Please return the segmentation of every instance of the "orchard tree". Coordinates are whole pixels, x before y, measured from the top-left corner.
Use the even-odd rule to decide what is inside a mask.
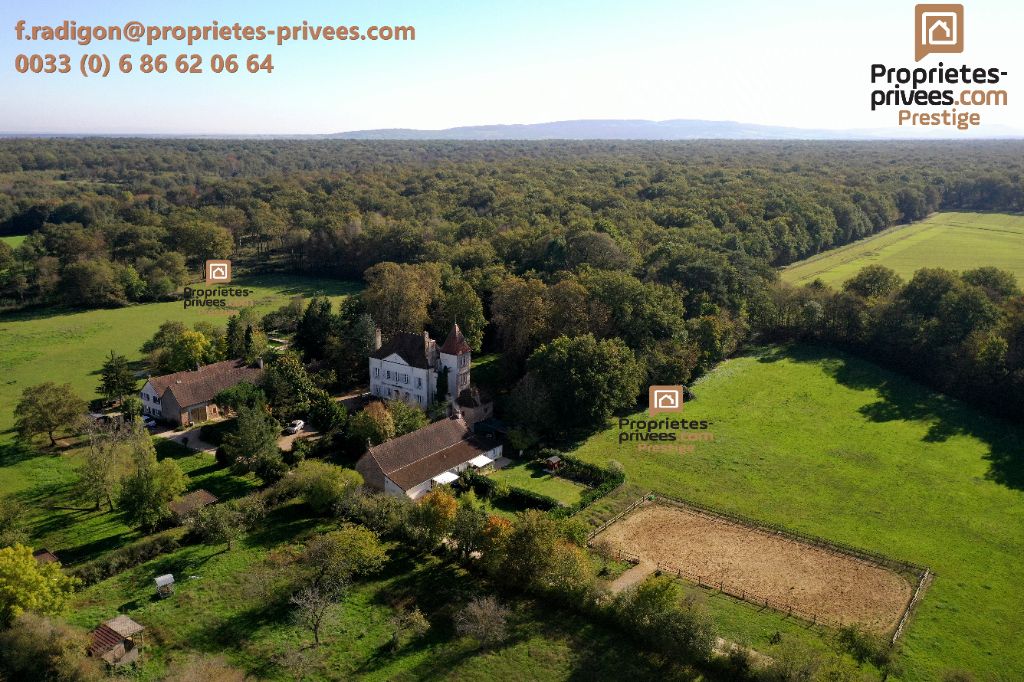
[[[508,635],[507,630],[507,623],[510,613],[509,609],[500,604],[494,597],[489,595],[475,598],[463,607],[454,617],[456,632],[461,636],[468,637],[476,641],[477,645],[484,649],[488,649],[506,640]]]
[[[69,429],[77,425],[87,410],[86,404],[74,391],[69,383],[58,385],[52,382],[46,382],[41,384],[28,387],[22,392],[22,396],[15,409],[16,417],[15,427],[20,437],[25,440],[31,440],[34,436],[42,434],[48,436],[51,446],[56,446],[55,433],[62,429]]]
[[[316,537],[308,544],[302,561],[310,573],[310,585],[317,588],[348,585],[354,578],[370,575],[379,571],[387,561],[387,553],[376,533],[362,526],[352,525]]]
[[[305,502],[316,512],[322,514],[333,511],[338,505],[343,503],[363,485],[362,476],[356,471],[318,460],[303,460],[287,480],[287,484],[294,493],[301,495]]]

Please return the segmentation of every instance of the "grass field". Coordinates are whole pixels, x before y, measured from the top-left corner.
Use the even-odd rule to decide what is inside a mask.
[[[764,351],[726,362],[694,386],[697,398],[685,406],[689,418],[710,420],[715,441],[698,443],[694,454],[639,453],[632,444],[618,446],[615,426],[589,439],[575,453],[585,460],[602,463],[614,459],[624,463],[631,484],[929,566],[938,575],[921,603],[901,643],[907,680],[936,680],[948,669],[968,669],[983,679],[1018,679],[1024,676],[1024,649],[1020,634],[1024,620],[1024,592],[1020,588],[1020,557],[1024,555],[1024,432],[863,361],[838,353],[798,346]],[[724,635],[764,647],[767,636],[785,619],[719,598],[709,600]]]
[[[291,622],[287,600],[294,568],[292,560],[304,539],[331,528],[330,522],[307,518],[301,505],[292,505],[273,511],[261,531],[252,534],[229,553],[222,547],[188,546],[85,589],[77,597],[70,620],[88,629],[121,611],[146,626],[147,660],[139,679],[154,681],[193,652],[222,656],[260,679],[469,680],[579,680],[662,679],[661,670],[630,646],[623,637],[567,613],[557,612],[535,602],[500,597],[513,608],[509,641],[488,652],[480,652],[454,634],[451,620],[460,605],[481,589],[476,578],[435,558],[407,554],[399,546],[391,545],[392,560],[379,577],[353,585],[340,604],[332,608],[318,649],[311,648],[311,634]],[[389,648],[396,605],[418,606],[431,622],[431,630],[394,651]],[[175,596],[162,601],[153,597],[152,576],[171,571],[179,579]]]
[[[891,268],[906,279],[922,267],[941,267],[960,271],[983,266],[995,266],[1015,273],[1019,282],[1024,283],[1024,216],[989,213],[970,213],[952,212],[936,214],[920,222],[890,229],[873,236],[790,265],[781,271],[782,279],[793,284],[805,284],[819,278],[827,284],[839,286],[867,265],[878,264]]]
[[[489,474],[493,480],[512,486],[518,486],[552,498],[567,506],[579,501],[581,494],[586,491],[586,487],[570,480],[546,473],[542,466],[533,462],[515,461],[509,466]]]
[[[19,245],[25,240],[26,236],[22,235],[16,236],[6,236],[0,237],[0,241],[6,243],[13,248]]]

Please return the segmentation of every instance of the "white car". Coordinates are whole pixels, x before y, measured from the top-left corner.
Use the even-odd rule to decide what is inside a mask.
[[[143,416],[141,421],[143,425],[147,428],[156,428],[156,421],[152,417],[148,416]]]
[[[284,430],[286,434],[295,434],[301,432],[305,425],[305,423],[303,420],[292,420]]]

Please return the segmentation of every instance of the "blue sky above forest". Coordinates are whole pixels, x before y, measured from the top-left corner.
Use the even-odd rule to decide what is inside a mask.
[[[528,123],[581,118],[708,119],[815,128],[892,127],[893,111],[871,113],[868,103],[870,64],[913,66],[913,3],[879,0],[857,3],[644,0],[608,2],[535,1],[441,2],[413,1],[287,2],[251,1],[150,3],[94,0],[88,3],[8,0],[0,8],[0,131],[17,132],[302,134],[391,127],[435,128],[492,123]],[[182,44],[98,43],[86,47],[70,44],[15,41],[14,26],[22,18],[30,25],[74,20],[81,24],[120,24],[132,20],[155,24],[257,24],[410,25],[416,26],[415,42],[275,42]],[[18,74],[13,67],[16,54],[59,51],[77,55],[103,51],[114,59],[123,54],[273,54],[274,74],[113,74],[107,78],[66,75]],[[1011,108],[985,110],[986,123],[1019,126],[1015,103],[1022,61],[1020,34],[1024,3],[986,0],[965,3],[965,54],[945,56],[945,62],[1007,69]],[[944,56],[932,54],[918,65],[935,66]]]

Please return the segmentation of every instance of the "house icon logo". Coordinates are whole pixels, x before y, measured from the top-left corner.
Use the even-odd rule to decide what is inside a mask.
[[[231,260],[207,260],[205,266],[205,281],[209,284],[223,284],[230,283],[231,279]]]
[[[654,415],[669,412],[681,412],[684,402],[684,390],[682,386],[650,386],[649,391],[649,404],[648,411],[650,415]]]
[[[915,60],[919,61],[927,55],[933,53],[963,53],[963,4],[918,4],[915,9]]]

